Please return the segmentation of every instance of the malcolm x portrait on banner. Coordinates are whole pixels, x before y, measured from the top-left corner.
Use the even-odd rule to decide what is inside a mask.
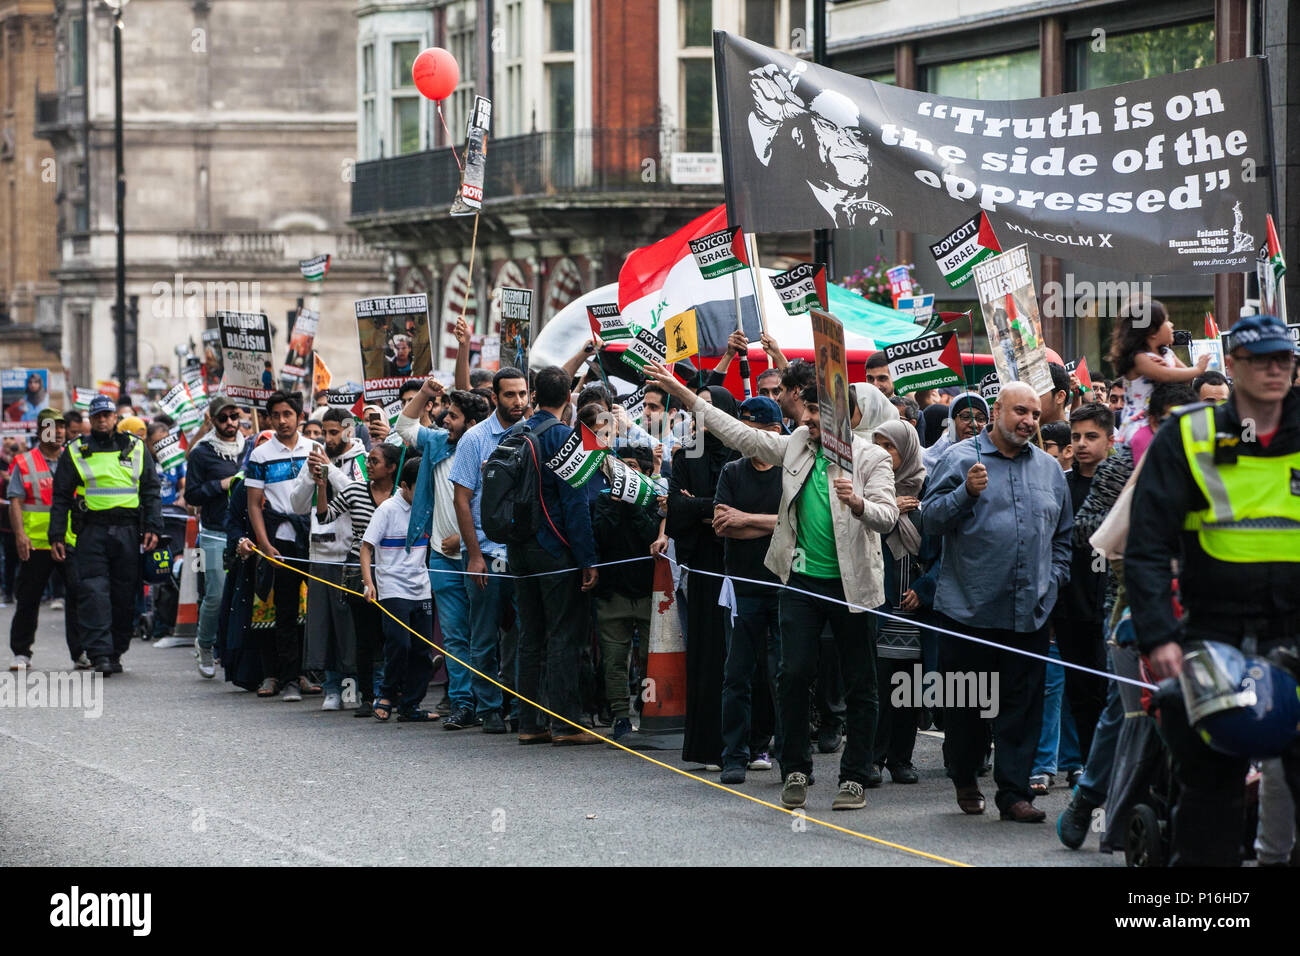
[[[803,71],[797,67],[788,75],[772,63],[750,72],[750,89],[753,96],[753,108],[747,123],[757,158],[766,167],[801,170],[814,199],[822,206],[834,227],[874,225],[880,216],[892,216],[890,209],[868,198],[867,188],[871,163],[858,107],[849,97],[832,90],[817,91],[807,105],[796,89]]]

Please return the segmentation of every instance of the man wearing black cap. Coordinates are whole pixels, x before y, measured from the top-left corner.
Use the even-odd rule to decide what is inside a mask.
[[[1298,357],[1287,327],[1274,316],[1253,316],[1239,321],[1230,332],[1227,363],[1234,385],[1232,396],[1222,405],[1199,404],[1175,410],[1173,420],[1158,430],[1147,452],[1135,489],[1123,571],[1138,643],[1156,680],[1179,676],[1183,668],[1183,646],[1190,641],[1215,641],[1241,647],[1252,643],[1261,655],[1277,647],[1295,648],[1300,631],[1300,393],[1291,386]],[[1180,694],[1161,707],[1161,731],[1172,752],[1178,794],[1172,817],[1172,865],[1197,866],[1240,865],[1248,758],[1227,756],[1209,748],[1189,722]],[[1281,758],[1292,796],[1300,796],[1300,737]],[[1185,613],[1175,617],[1171,563],[1182,559],[1178,591]]]
[[[11,624],[10,645],[14,656],[10,670],[21,670],[29,667],[42,595],[53,572],[63,581],[67,595],[65,618],[65,636],[72,661],[80,668],[88,668],[91,662],[82,651],[77,616],[75,578],[72,561],[54,562],[49,541],[53,480],[66,437],[66,423],[60,410],[48,408],[39,412],[37,419],[37,447],[16,458],[7,491],[12,526],[16,537],[16,551],[21,562],[15,585],[16,608]],[[70,547],[76,540],[70,531],[65,538]]]
[[[97,672],[107,675],[123,671],[120,659],[129,646],[139,586],[141,551],[155,548],[162,529],[159,482],[151,456],[146,453],[143,442],[128,433],[116,431],[117,413],[111,398],[97,395],[88,408],[92,430],[65,449],[54,476],[49,539],[53,560],[61,562],[68,558],[65,537],[69,513],[75,509],[82,515],[76,555],[79,582],[78,615],[82,633],[82,645]]]

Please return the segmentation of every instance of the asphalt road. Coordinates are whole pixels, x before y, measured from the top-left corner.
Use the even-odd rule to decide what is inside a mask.
[[[136,641],[124,660],[127,671],[104,682],[102,716],[86,717],[80,709],[0,708],[0,865],[477,865],[481,864],[822,865],[929,866],[944,865],[876,840],[975,865],[1123,866],[1122,859],[1097,853],[1095,836],[1079,853],[1061,847],[1053,823],[1069,797],[1060,787],[1037,802],[1049,812],[1045,826],[999,822],[987,781],[990,813],[970,818],[958,811],[934,734],[919,737],[916,757],[921,783],[870,790],[865,811],[831,813],[838,755],[818,755],[807,814],[875,838],[871,841],[801,821],[607,747],[520,747],[513,737],[355,719],[347,712],[321,712],[319,696],[296,703],[262,701],[221,681],[199,678],[190,648],[161,649]],[[67,669],[61,612],[42,610],[34,661],[36,671]],[[780,788],[775,772],[751,772],[741,792],[776,804]],[[12,608],[0,610],[0,631],[7,635]],[[681,768],[679,753],[657,753],[668,764]]]

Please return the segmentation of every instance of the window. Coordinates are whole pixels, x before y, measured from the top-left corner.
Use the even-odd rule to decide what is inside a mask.
[[[367,44],[362,49],[361,63],[362,115],[360,150],[362,159],[374,159],[380,155],[379,134],[377,123],[375,51],[374,44]]]
[[[421,130],[422,121],[421,98],[415,86],[412,74],[413,63],[420,50],[420,41],[403,41],[391,43],[391,63],[392,75],[391,98],[390,153],[395,156],[419,151],[422,141]]]
[[[89,232],[88,210],[87,205],[83,202],[73,203],[74,232],[81,233]]]
[[[776,37],[776,21],[778,0],[745,0],[744,9],[743,35],[750,40],[769,46],[777,46]]]
[[[548,52],[574,52],[574,9],[572,0],[550,0],[546,3]]]
[[[807,37],[809,32],[807,28],[805,0],[789,0],[788,29],[788,44],[782,44],[791,48],[806,48],[811,49],[811,44]],[[799,45],[795,40],[797,30],[800,38]]]
[[[679,20],[681,27],[681,47],[712,47],[712,0],[680,0],[679,13]]]
[[[86,38],[84,21],[79,18],[69,21],[69,36],[67,86],[71,88],[84,87],[86,83],[85,42]]]
[[[572,63],[548,64],[546,69],[547,77],[549,123],[550,130],[572,130],[574,126],[574,69]]]
[[[713,65],[710,59],[694,59],[681,60],[682,106],[681,112],[685,136],[684,150],[690,152],[713,152]]]
[[[1139,32],[1105,36],[1105,50],[1095,50],[1092,38],[1083,38],[1071,43],[1072,88],[1077,91],[1090,89],[1153,77],[1212,64],[1215,60],[1213,19]]]
[[[475,73],[475,4],[469,1],[447,6],[448,42],[447,48],[460,66],[460,81],[444,107],[447,123],[453,139],[458,140],[464,136],[475,93],[474,77]]]
[[[508,136],[525,133],[526,116],[524,98],[524,65],[522,55],[522,38],[524,27],[522,0],[513,0],[505,5],[505,45],[503,56],[506,95],[494,107],[501,110],[501,122],[498,127],[499,135]]]
[[[926,67],[924,89],[938,95],[978,99],[995,99],[1006,100],[1039,97],[1041,88],[1040,57],[1037,48],[958,62]]]
[[[880,73],[867,75],[865,78],[872,81],[888,85],[897,85],[896,75],[894,71],[890,71]]]

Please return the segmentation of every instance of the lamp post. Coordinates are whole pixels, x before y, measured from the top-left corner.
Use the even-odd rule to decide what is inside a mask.
[[[116,378],[119,384],[119,402],[127,395],[125,227],[124,206],[126,187],[123,152],[122,10],[130,0],[102,0],[113,13],[114,99],[115,209],[116,249],[116,294],[114,310],[114,322]]]

